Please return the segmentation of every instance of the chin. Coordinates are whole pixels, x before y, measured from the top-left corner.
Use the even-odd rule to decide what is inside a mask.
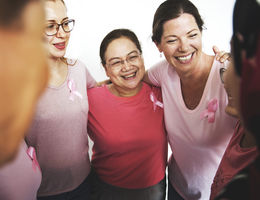
[[[235,107],[228,106],[225,108],[225,112],[230,116],[231,116],[235,118],[239,118],[239,115],[237,109],[233,108]]]
[[[65,53],[64,53],[58,52],[60,53],[55,53],[51,54],[53,58],[61,58],[65,56]]]

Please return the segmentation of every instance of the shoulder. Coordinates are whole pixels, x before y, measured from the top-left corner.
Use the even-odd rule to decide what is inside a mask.
[[[90,76],[90,73],[86,66],[81,60],[77,59],[67,59],[68,67],[69,65],[69,70],[72,71],[80,73],[88,77]]]
[[[157,99],[161,100],[162,98],[161,88],[159,87],[153,86],[146,83],[143,83],[143,88],[144,86],[145,91],[149,93],[149,96],[152,92],[154,94]]]
[[[153,84],[157,86],[161,86],[162,84],[167,78],[171,72],[172,71],[174,71],[173,67],[171,67],[169,63],[165,60],[161,61],[152,66],[149,70],[148,68],[148,77],[149,79],[152,83]]]
[[[77,59],[66,58],[66,60],[70,69],[75,70],[73,69],[80,70],[78,69],[87,70],[87,67],[86,66],[81,60]]]
[[[223,68],[227,68],[230,62],[230,61],[227,60],[223,63],[222,64],[219,60],[218,62],[214,56],[213,61],[212,68],[217,68],[218,69]]]
[[[169,62],[168,64],[167,60],[163,60],[161,61],[160,61],[155,64],[149,69],[148,70],[148,71],[153,70],[160,70],[167,69],[169,66]]]
[[[102,85],[102,86],[90,88],[88,90],[88,95],[89,97],[98,96],[103,96],[101,95],[105,93],[107,89],[105,85]]]

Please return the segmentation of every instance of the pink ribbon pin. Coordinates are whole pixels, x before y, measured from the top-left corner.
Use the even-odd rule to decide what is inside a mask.
[[[27,149],[27,153],[30,158],[31,158],[32,162],[33,170],[36,171],[37,167],[40,169],[36,156],[36,152],[34,148],[35,147],[30,147]]]
[[[162,109],[163,107],[163,103],[157,100],[157,99],[153,92],[151,92],[150,95],[150,99],[153,103],[153,110],[155,111],[157,106],[161,107]]]
[[[208,118],[208,123],[213,123],[215,120],[215,113],[217,110],[218,106],[218,102],[216,98],[215,98],[211,100],[210,100],[208,104],[207,109],[202,112],[201,115],[201,119],[206,118]]]
[[[82,95],[76,90],[76,85],[74,81],[72,80],[68,80],[67,83],[67,85],[70,91],[70,95],[69,99],[72,101],[74,101],[74,96],[78,96],[79,98],[83,99]]]

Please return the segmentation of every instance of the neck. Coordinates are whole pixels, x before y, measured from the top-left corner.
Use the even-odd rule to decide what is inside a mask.
[[[189,86],[193,87],[197,85],[201,85],[201,84],[206,82],[211,69],[211,67],[213,63],[214,57],[207,55],[203,53],[200,60],[199,61],[196,65],[193,70],[184,72],[177,72],[180,78],[182,85],[185,86],[189,87]]]
[[[140,82],[138,86],[136,88],[132,89],[125,89],[121,87],[119,87],[112,83],[113,84],[108,85],[108,88],[110,92],[116,96],[123,97],[129,97],[134,96],[138,94],[142,87],[142,82]]]
[[[62,67],[65,63],[60,59],[62,58],[57,58],[49,57],[48,60],[48,62],[50,70],[58,69]]]
[[[61,58],[49,58],[48,61],[49,68],[50,74],[49,85],[56,86],[58,86],[62,84],[66,78],[68,71],[68,69],[67,64],[62,61]]]

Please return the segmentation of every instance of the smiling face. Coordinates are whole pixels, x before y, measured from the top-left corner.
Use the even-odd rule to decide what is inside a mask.
[[[145,72],[144,63],[139,51],[135,44],[129,39],[125,37],[121,37],[112,41],[108,46],[105,53],[105,59],[106,61],[105,68],[107,76],[109,77],[113,84],[113,89],[117,90],[117,94],[123,94],[126,96],[131,96],[137,94],[140,89],[142,85],[141,82],[143,78]],[[123,62],[119,65],[118,62]]]
[[[68,44],[70,33],[68,33],[64,32],[64,31],[60,25],[58,32],[54,35],[50,36],[45,35],[47,48],[49,53],[49,56],[53,58],[60,58],[64,56],[66,52],[66,48]],[[59,0],[56,1],[47,1],[45,2],[46,20],[46,27],[50,26],[55,23],[60,24],[67,20],[68,20],[66,6]]]
[[[168,62],[178,71],[183,72],[188,71],[194,68],[198,63],[200,59],[202,53],[202,49],[201,32],[193,16],[187,13],[183,13],[177,18],[172,19],[165,22],[163,26],[163,33],[161,38],[161,42],[157,46],[160,52],[163,52]]]

